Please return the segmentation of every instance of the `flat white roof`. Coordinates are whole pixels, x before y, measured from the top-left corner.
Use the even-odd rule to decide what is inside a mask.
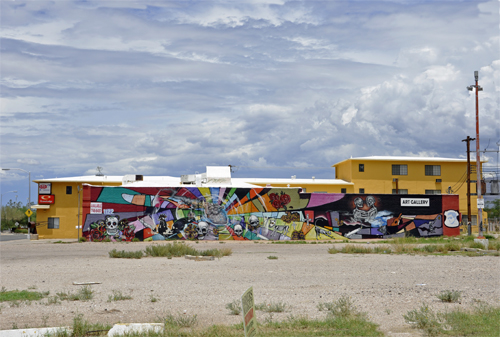
[[[461,162],[459,163],[467,162],[467,158],[453,158],[431,157],[421,157],[399,156],[370,156],[366,157],[358,157],[346,159],[333,165],[334,166],[338,165],[341,163],[351,160],[377,161],[394,161],[392,162],[400,161],[398,162],[405,161],[410,161],[433,162]],[[481,160],[481,162],[486,162],[486,160]],[[475,162],[475,160],[471,160],[471,162]]]
[[[348,182],[344,180],[340,179],[294,179],[290,178],[284,179],[260,178],[238,178],[246,182],[256,184],[290,184],[299,185],[303,184],[312,185],[354,185],[354,183]]]
[[[97,176],[93,175],[95,176],[86,176],[70,177],[60,178],[38,179],[32,181],[38,183],[41,182],[96,182],[112,182],[121,183],[122,181],[123,176]]]

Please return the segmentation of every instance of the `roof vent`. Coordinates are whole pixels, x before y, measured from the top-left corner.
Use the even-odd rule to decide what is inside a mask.
[[[124,175],[122,179],[122,183],[124,184],[131,183],[138,181],[143,181],[144,179],[143,175]]]

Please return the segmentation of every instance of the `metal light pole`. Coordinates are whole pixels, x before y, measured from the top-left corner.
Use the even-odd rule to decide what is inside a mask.
[[[10,191],[0,194],[0,228],[1,226],[2,218],[3,202],[3,194],[12,193],[17,193],[16,189],[15,191]]]
[[[28,182],[29,192],[28,205],[28,209],[31,209],[31,182],[30,171],[18,168],[3,168],[1,169],[5,171],[12,170],[16,170],[28,173]],[[28,240],[30,236],[30,216],[28,216]]]
[[[477,189],[478,211],[478,238],[483,238],[482,227],[482,207],[480,207],[479,202],[482,201],[482,192],[481,190],[482,178],[480,160],[480,151],[479,128],[479,115],[478,96],[478,92],[484,89],[478,85],[478,71],[474,71],[475,85],[468,86],[467,89],[472,92],[475,87],[476,111],[476,172],[477,176],[476,181]]]

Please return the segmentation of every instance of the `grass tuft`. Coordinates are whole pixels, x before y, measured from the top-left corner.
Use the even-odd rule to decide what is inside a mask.
[[[169,314],[165,319],[165,327],[167,328],[168,326],[172,327],[185,328],[193,327],[197,322],[197,315],[178,314],[176,315]]]
[[[59,298],[60,300],[77,301],[87,301],[92,299],[93,297],[94,291],[90,288],[91,287],[87,285],[82,287],[75,293],[74,294],[70,293],[61,292],[56,294]]]
[[[459,301],[461,296],[461,292],[460,291],[450,290],[443,290],[445,291],[441,291],[438,295],[436,295],[438,299],[439,299],[443,302],[454,303]]]
[[[144,255],[142,251],[137,251],[129,252],[122,250],[123,251],[118,251],[115,249],[114,249],[108,252],[110,258],[122,258],[137,259],[141,259],[143,256]]]
[[[133,298],[129,295],[123,295],[121,291],[119,290],[113,290],[113,295],[109,295],[108,298],[108,302],[125,300],[129,300]]]
[[[234,302],[228,303],[227,303],[225,307],[230,311],[230,314],[235,315],[239,315],[241,312],[241,303],[237,300],[232,301]]]
[[[3,287],[1,292],[0,290],[0,302],[13,301],[36,301],[48,296],[49,292],[38,292],[23,290],[22,291],[16,290],[11,291],[7,291]]]
[[[269,313],[285,312],[290,306],[287,304],[283,302],[275,302],[267,303],[266,302],[255,305],[255,309]]]
[[[437,313],[431,310],[425,303],[420,308],[412,310],[403,315],[406,322],[413,325],[414,328],[421,329],[426,336],[470,336],[497,337],[500,330],[500,308],[484,305],[479,305],[470,310],[459,309],[442,313]]]

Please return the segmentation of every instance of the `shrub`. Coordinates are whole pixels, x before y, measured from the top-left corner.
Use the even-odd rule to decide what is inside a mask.
[[[81,301],[85,301],[89,300],[93,298],[94,291],[90,288],[91,287],[87,285],[82,287],[74,294],[62,292],[56,294],[62,300],[76,301],[80,300]]]
[[[239,301],[238,300],[234,300],[233,302],[226,304],[226,309],[228,309],[232,315],[239,315],[241,312],[241,305]]]
[[[357,316],[358,312],[355,305],[347,295],[342,295],[339,299],[333,302],[319,303],[317,307],[319,311],[327,310],[329,314],[335,317],[340,317],[345,318]]]
[[[272,259],[270,260],[278,259],[278,257],[276,256],[268,256],[267,259]]]
[[[460,251],[461,247],[461,246],[459,242],[449,242],[445,244],[445,248],[449,251]]]
[[[459,291],[451,290],[443,290],[445,291],[441,291],[438,295],[435,295],[443,302],[450,302],[448,303],[454,302],[458,302],[461,296],[461,292]]]
[[[366,247],[359,245],[345,245],[341,250],[342,253],[346,253],[347,254],[351,253],[362,254],[368,254],[373,253],[373,251],[371,247]]]
[[[191,327],[195,325],[197,322],[197,315],[190,316],[190,315],[183,314],[179,314],[175,316],[170,314],[165,318],[165,327],[170,326],[185,328]]]
[[[494,250],[499,251],[500,249],[500,241],[496,240],[492,240],[490,241],[489,242],[489,248],[490,250]]]
[[[199,255],[197,250],[183,243],[173,242],[174,243],[169,243],[165,245],[154,245],[146,247],[145,252],[146,256],[159,257],[166,257],[170,256],[179,257],[187,255]]]
[[[131,258],[138,259],[142,258],[144,254],[143,253],[142,251],[129,252],[123,251],[125,250],[119,251],[118,252],[115,248],[108,253],[110,258],[128,258],[133,259]]]
[[[88,241],[86,237],[80,237],[79,240],[79,242],[87,242]]]
[[[422,250],[429,253],[433,253],[437,251],[438,249],[439,248],[435,245],[426,245],[424,246],[423,246]]]
[[[470,248],[484,249],[485,248],[483,244],[479,242],[471,241],[473,242],[468,242],[467,246]]]
[[[373,252],[379,254],[388,254],[392,253],[391,248],[388,246],[376,246],[373,248]]]
[[[425,331],[427,335],[432,336],[437,336],[440,332],[441,328],[438,317],[428,306],[427,304],[422,304],[421,308],[412,310],[403,315],[406,322],[410,324],[414,324],[416,328],[421,329]]]

